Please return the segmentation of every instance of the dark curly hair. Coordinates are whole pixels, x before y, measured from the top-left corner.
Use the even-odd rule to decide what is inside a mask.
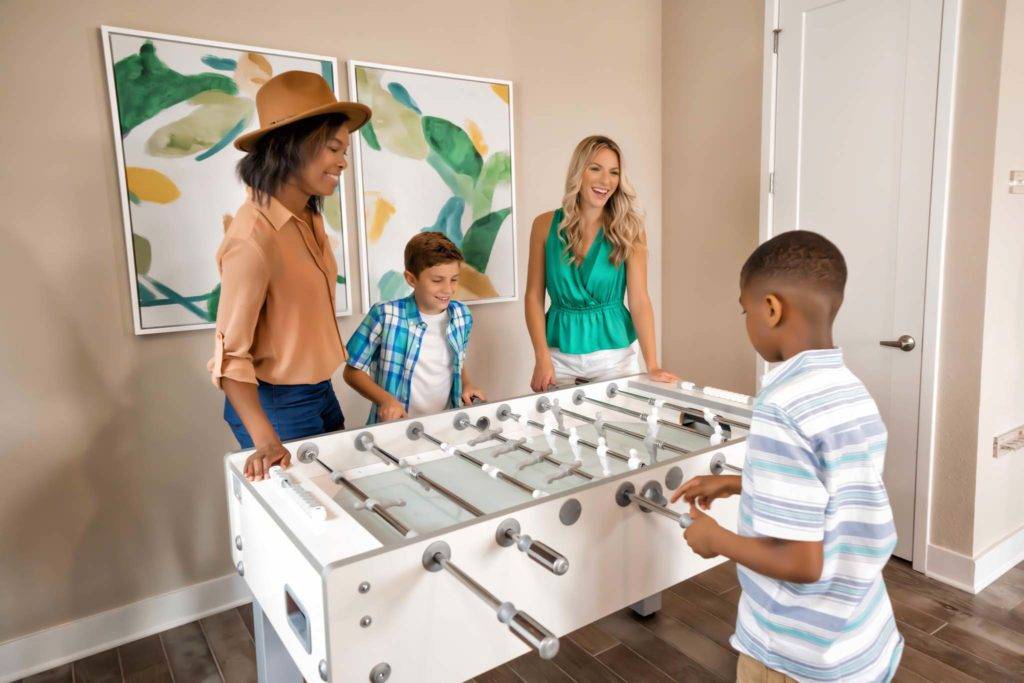
[[[257,140],[252,150],[238,162],[236,169],[239,177],[253,192],[258,203],[264,204],[295,174],[299,172],[307,161],[315,157],[348,119],[345,115],[336,113],[307,118],[271,131]],[[306,205],[314,214],[320,214],[324,198],[313,194]]]
[[[446,236],[438,232],[429,231],[419,233],[412,237],[406,245],[404,252],[405,269],[417,277],[426,269],[441,264],[464,261],[463,254],[455,244]]]
[[[847,279],[847,269],[844,257],[838,248],[825,237],[812,231],[796,230],[782,233],[760,245],[750,256],[742,267],[740,278],[741,289],[756,281],[786,280],[814,287],[821,290],[842,297]]]

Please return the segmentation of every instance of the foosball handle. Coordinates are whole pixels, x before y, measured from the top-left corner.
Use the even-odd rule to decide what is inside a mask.
[[[508,625],[510,631],[526,644],[538,652],[541,659],[553,659],[559,650],[559,642],[556,636],[525,612],[517,609],[511,602],[505,602],[498,608],[497,615],[500,622]]]

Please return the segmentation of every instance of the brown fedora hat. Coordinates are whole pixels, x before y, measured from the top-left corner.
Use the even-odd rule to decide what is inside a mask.
[[[341,113],[348,117],[347,129],[352,133],[365,124],[371,116],[371,109],[364,104],[337,100],[325,79],[318,74],[302,71],[287,71],[273,77],[260,87],[255,98],[260,125],[259,129],[239,137],[234,142],[234,146],[241,151],[250,152],[257,141],[268,132],[303,119],[324,114]]]

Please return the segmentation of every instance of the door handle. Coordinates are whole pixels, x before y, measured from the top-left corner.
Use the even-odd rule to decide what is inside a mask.
[[[882,346],[897,348],[905,352],[912,351],[916,346],[916,341],[912,336],[904,334],[896,340],[890,341],[881,341],[878,343]]]

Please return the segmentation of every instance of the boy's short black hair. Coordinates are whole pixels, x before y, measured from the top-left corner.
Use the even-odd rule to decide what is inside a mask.
[[[335,113],[307,118],[271,131],[257,140],[252,150],[238,162],[236,169],[239,177],[253,192],[258,203],[266,204],[294,174],[299,173],[306,162],[321,151],[338,129],[349,120],[345,114]],[[307,207],[313,212],[319,214],[322,210],[323,198],[313,194],[308,200]]]
[[[431,231],[418,233],[410,239],[405,248],[404,255],[405,269],[418,278],[422,270],[441,264],[455,262],[460,263],[464,261],[464,256],[457,246],[447,237],[442,233]]]
[[[795,230],[782,233],[763,243],[753,252],[742,267],[740,278],[741,289],[756,280],[788,280],[812,286],[820,290],[842,296],[847,278],[847,269],[844,257],[838,248],[825,237],[812,231]]]

